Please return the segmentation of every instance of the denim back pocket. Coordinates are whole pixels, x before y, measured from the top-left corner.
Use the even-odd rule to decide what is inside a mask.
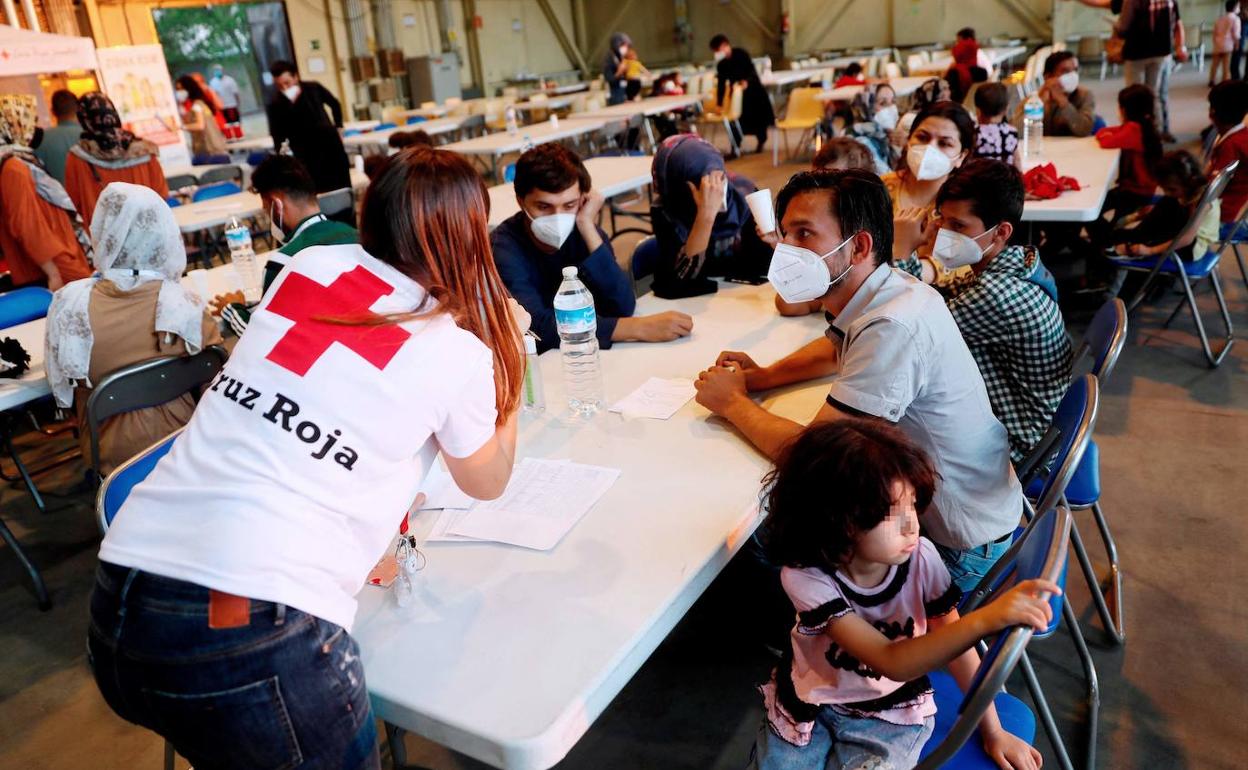
[[[143,690],[158,730],[193,765],[226,766],[240,770],[286,770],[302,763],[302,754],[279,685],[278,677],[274,676],[246,685],[226,690],[197,694],[178,694],[149,689]]]

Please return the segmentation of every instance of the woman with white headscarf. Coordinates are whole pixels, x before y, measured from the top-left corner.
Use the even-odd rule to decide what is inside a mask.
[[[90,275],[88,260],[90,245],[78,213],[62,185],[46,171],[31,148],[36,126],[36,102],[33,96],[25,94],[1,94],[0,99],[0,251],[4,254],[14,287],[32,284],[46,285],[54,291],[66,283]]]
[[[59,406],[75,406],[81,424],[90,390],[107,374],[119,368],[159,356],[195,354],[204,346],[221,343],[220,334],[202,299],[182,287],[179,281],[186,266],[185,248],[172,213],[163,199],[149,187],[115,181],[104,188],[96,204],[91,230],[98,273],[70,283],[56,293],[47,315],[46,366],[49,383]],[[116,416],[102,426],[100,439],[101,469],[104,473],[187,423],[195,407],[194,399],[188,394],[165,404]],[[86,453],[90,447],[86,430],[79,432]]]

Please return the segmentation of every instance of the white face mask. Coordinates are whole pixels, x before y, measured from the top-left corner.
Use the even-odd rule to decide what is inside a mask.
[[[980,247],[978,239],[997,231],[998,225],[975,237],[971,237],[945,228],[940,228],[933,247],[933,256],[940,260],[946,268],[953,269],[976,264],[980,262],[986,249]]]
[[[879,126],[886,131],[891,131],[895,129],[899,121],[899,112],[898,108],[895,104],[880,108],[875,114],[874,118],[874,122]]]
[[[629,50],[627,46],[621,46],[618,50],[618,55],[623,59],[627,54],[628,50]]]
[[[290,101],[292,102],[296,101],[301,92],[299,85],[293,85],[288,88],[283,89],[281,93]]]
[[[826,260],[841,249],[852,240],[852,235],[837,247],[821,256],[811,250],[781,242],[774,250],[768,273],[768,280],[785,302],[792,303],[808,302],[823,297],[829,289],[841,281],[853,267],[852,263],[836,277],[832,278]]]
[[[534,237],[540,242],[552,248],[560,249],[574,228],[576,221],[576,213],[561,213],[534,218],[526,213],[531,221],[531,227]]]
[[[181,89],[179,89],[174,92],[176,97],[179,102],[184,102],[188,100],[189,96],[188,92]]]
[[[918,180],[927,181],[940,179],[948,175],[954,169],[953,160],[931,143],[926,145],[911,145],[907,152],[907,164],[911,172]]]
[[[713,53],[714,61],[718,62],[727,57],[727,53],[722,50],[717,50]]]
[[[286,242],[286,236],[282,226],[284,209],[278,207],[278,202],[274,201],[270,211],[270,233],[276,243],[283,244]]]
[[[1071,71],[1063,74],[1058,77],[1059,84],[1066,93],[1072,93],[1076,91],[1079,85],[1079,71]]]

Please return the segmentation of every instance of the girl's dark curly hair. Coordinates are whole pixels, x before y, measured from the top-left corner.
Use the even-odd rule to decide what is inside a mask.
[[[931,501],[937,475],[929,458],[895,427],[878,420],[848,418],[808,427],[780,456],[774,469],[764,480],[768,515],[764,537],[769,558],[778,565],[799,568],[817,568],[831,575],[850,558],[856,537],[882,523],[894,504],[893,487],[898,480],[914,489],[916,510],[921,514]]]

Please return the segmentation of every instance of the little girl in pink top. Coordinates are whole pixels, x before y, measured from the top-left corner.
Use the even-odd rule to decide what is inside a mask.
[[[751,770],[793,770],[832,767],[913,768],[933,728],[936,709],[927,674],[943,665],[966,690],[980,661],[972,645],[997,631],[1020,623],[1044,630],[1052,615],[1043,592],[1059,593],[1058,586],[1043,580],[1025,581],[963,619],[956,608],[961,596],[930,540],[920,536],[918,515],[930,503],[936,474],[929,459],[896,428],[878,421],[850,418],[810,427],[789,447],[768,479],[766,547],[773,561],[782,566],[781,583],[797,611],[790,649],[763,690],[766,713],[750,765]],[[1042,764],[1039,752],[1001,727],[994,708],[990,706],[979,725],[985,751],[1000,767],[1034,770]]]

